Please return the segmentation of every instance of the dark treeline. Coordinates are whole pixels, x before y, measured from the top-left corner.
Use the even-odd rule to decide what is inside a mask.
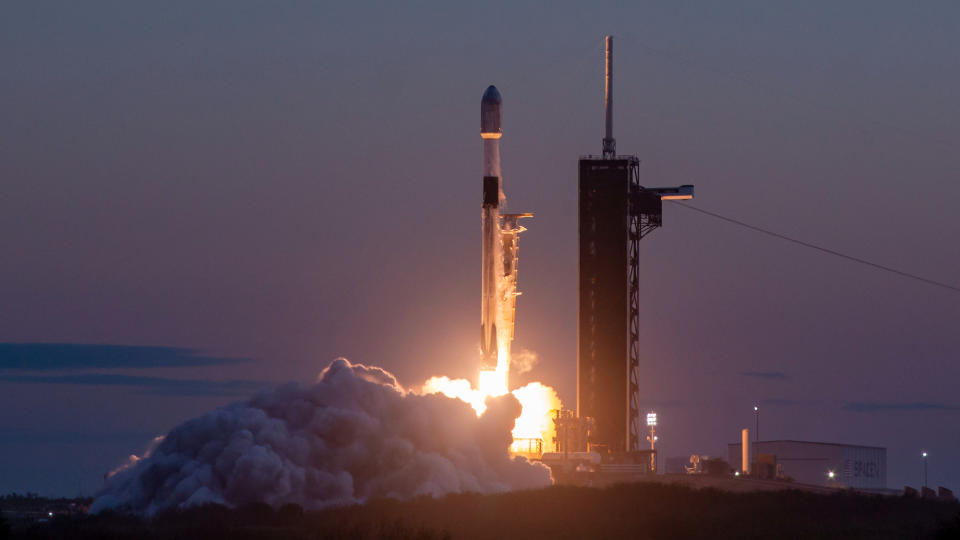
[[[36,523],[24,528],[13,527],[10,538],[94,539],[170,539],[183,540],[217,538],[268,539],[493,539],[674,538],[692,539],[755,538],[811,539],[816,538],[960,538],[960,504],[910,498],[871,496],[842,493],[826,495],[796,491],[735,493],[657,484],[631,484],[602,489],[559,487],[494,495],[461,494],[435,499],[426,497],[407,501],[381,500],[362,505],[306,513],[294,504],[275,509],[263,504],[233,509],[211,506],[162,513],[149,519],[114,512],[88,516],[59,516],[46,523]]]

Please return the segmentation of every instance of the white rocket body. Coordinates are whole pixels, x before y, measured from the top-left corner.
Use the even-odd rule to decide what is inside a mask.
[[[503,270],[501,228],[500,221],[501,173],[499,143],[502,132],[502,99],[496,87],[490,85],[483,95],[481,105],[481,134],[483,145],[482,229],[481,345],[482,359],[481,369],[488,370],[496,369],[498,364],[498,341],[497,332],[498,286]]]

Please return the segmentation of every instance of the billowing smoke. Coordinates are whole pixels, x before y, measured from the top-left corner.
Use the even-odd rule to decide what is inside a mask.
[[[510,360],[510,366],[511,376],[516,375],[522,375],[532,371],[537,364],[539,360],[537,353],[534,351],[526,349],[522,349],[518,352],[512,352]]]
[[[381,497],[402,498],[470,491],[484,493],[539,487],[551,484],[548,468],[507,455],[514,419],[520,415],[520,403],[510,394],[488,400],[488,408],[480,418],[467,403],[438,394],[420,395],[405,391],[387,370],[352,363],[342,358],[331,363],[311,386],[290,384],[210,412],[176,427],[147,453],[110,477],[90,510],[121,508],[150,515],[161,509],[217,503],[233,506],[262,501],[275,506],[293,502],[309,510]]]

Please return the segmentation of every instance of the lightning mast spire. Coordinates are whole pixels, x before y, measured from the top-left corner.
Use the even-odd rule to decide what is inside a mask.
[[[605,128],[603,142],[602,153],[603,159],[613,159],[616,154],[616,142],[613,136],[613,58],[613,36],[609,35],[605,37],[606,62],[605,63],[605,96],[604,100],[605,120]]]

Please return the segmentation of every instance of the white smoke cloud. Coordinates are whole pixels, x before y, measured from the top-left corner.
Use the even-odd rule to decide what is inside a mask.
[[[539,361],[538,354],[534,351],[526,349],[522,349],[518,352],[514,352],[511,356],[510,363],[510,367],[512,374],[521,375],[532,371]]]
[[[551,484],[548,468],[507,455],[514,420],[520,413],[520,404],[511,394],[489,400],[486,412],[478,418],[469,404],[437,394],[421,395],[405,391],[389,371],[353,363],[341,358],[331,363],[311,386],[289,384],[202,415],[173,429],[144,458],[133,461],[110,477],[92,505],[91,512],[121,508],[150,515],[162,509],[187,507],[211,502],[234,506],[257,501],[275,505],[295,503],[307,509],[362,502],[377,497],[403,498],[471,491],[485,493],[539,487]]]

